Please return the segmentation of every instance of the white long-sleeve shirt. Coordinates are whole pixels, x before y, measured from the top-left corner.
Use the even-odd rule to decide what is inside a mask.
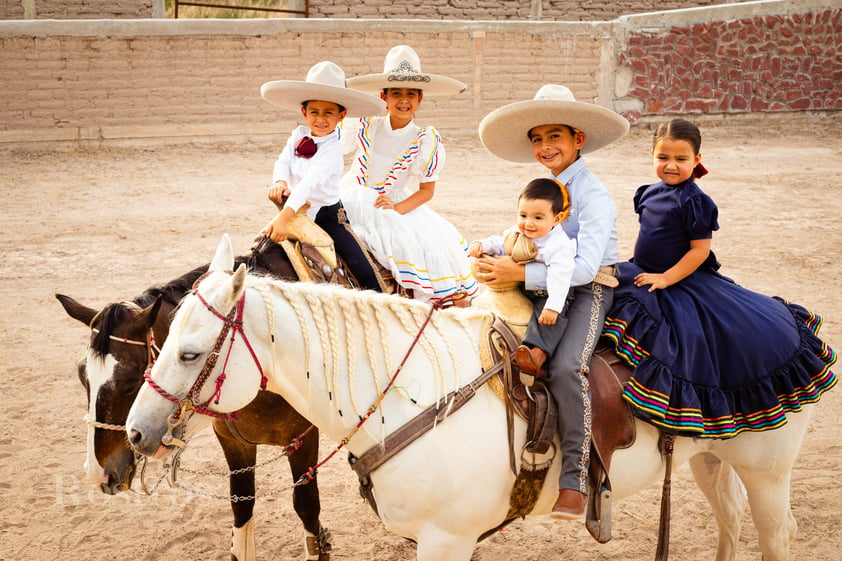
[[[544,307],[559,313],[563,310],[573,277],[577,252],[577,239],[571,239],[560,225],[556,225],[546,236],[530,240],[536,245],[538,252],[534,262],[543,263],[547,272],[546,281],[546,287],[548,298]],[[509,233],[517,231],[517,227],[510,227],[500,236],[491,236],[480,241],[484,253],[497,256],[504,255],[504,239]]]
[[[300,126],[293,130],[285,146],[275,163],[273,173],[273,184],[279,180],[285,180],[292,191],[285,205],[296,211],[309,200],[311,206],[307,214],[314,219],[320,207],[334,205],[339,201],[339,187],[344,165],[343,155],[336,130],[325,136],[312,136],[308,126]],[[294,154],[296,143],[305,136],[311,136],[317,146],[317,152],[310,158],[299,157]]]

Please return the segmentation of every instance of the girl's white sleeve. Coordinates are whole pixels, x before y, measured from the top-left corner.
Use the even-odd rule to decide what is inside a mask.
[[[446,153],[443,141],[437,130],[433,126],[429,126],[422,129],[417,140],[418,148],[418,153],[413,161],[411,171],[412,176],[416,177],[420,183],[434,182],[438,180],[439,175],[445,164],[446,160]]]
[[[360,142],[359,138],[363,125],[363,118],[347,118],[342,120],[337,128],[339,139],[343,154],[356,153]]]

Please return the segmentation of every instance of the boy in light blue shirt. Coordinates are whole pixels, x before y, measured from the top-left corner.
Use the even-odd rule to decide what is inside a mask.
[[[538,161],[568,190],[571,200],[570,216],[561,224],[566,233],[578,241],[568,305],[556,321],[556,329],[564,333],[556,348],[549,353],[537,330],[528,328],[521,347],[516,351],[516,361],[522,371],[539,377],[548,375],[547,385],[559,405],[558,426],[561,444],[562,468],[559,480],[559,494],[551,513],[552,518],[570,520],[584,515],[587,500],[591,423],[590,391],[587,376],[589,363],[600,334],[606,313],[613,301],[613,287],[618,284],[612,270],[617,261],[616,208],[606,188],[586,167],[581,154],[601,148],[622,137],[629,129],[629,123],[618,114],[593,104],[576,101],[571,91],[562,85],[544,85],[533,99],[509,104],[490,113],[480,122],[479,135],[486,149],[502,159],[518,162]],[[477,279],[490,285],[514,281],[524,281],[526,291],[546,292],[546,267],[539,263],[518,265],[508,257],[478,259],[478,265],[490,272],[477,275]]]

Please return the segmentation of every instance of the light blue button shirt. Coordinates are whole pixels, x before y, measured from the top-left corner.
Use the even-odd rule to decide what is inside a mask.
[[[593,281],[599,267],[616,264],[618,260],[616,217],[617,213],[612,197],[601,181],[587,169],[583,157],[579,158],[554,178],[567,186],[571,200],[571,209],[568,217],[561,225],[569,237],[577,239],[578,247],[570,286],[584,285]],[[525,288],[529,290],[546,290],[547,269],[543,264],[532,262],[525,266]]]

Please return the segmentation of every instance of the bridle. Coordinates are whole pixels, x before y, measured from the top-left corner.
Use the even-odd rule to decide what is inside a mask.
[[[199,294],[194,285],[193,292],[207,308],[224,322],[223,328],[217,340],[217,345],[204,366],[202,372],[205,381],[215,365],[219,350],[229,330],[234,329],[231,340],[232,346],[237,330],[242,331],[242,321],[244,306],[245,293],[228,316],[224,316],[216,310]],[[154,362],[161,351],[156,342],[153,329],[151,326],[146,335],[145,341],[141,341],[110,335],[109,339],[114,342],[145,347],[147,351],[147,366],[143,377],[157,391],[180,405],[182,401],[169,394],[148,377]],[[280,457],[289,456],[303,446],[304,438],[316,427],[312,425],[284,447]],[[147,458],[141,454],[135,452],[134,457],[140,473],[141,485],[146,494],[154,494],[157,484],[151,490],[147,488],[145,478]],[[89,427],[123,432],[127,426],[100,422],[86,413],[83,420]],[[244,332],[241,334],[261,374],[261,389],[265,389],[267,381],[260,364]],[[216,417],[237,420],[236,413],[227,416],[208,411],[206,403],[201,406],[193,405],[191,410]],[[204,382],[197,380],[188,396],[198,397]],[[223,373],[217,381],[217,390],[212,398],[218,398],[225,377]],[[121,304],[137,311],[143,310],[135,302],[125,301]],[[99,329],[93,327],[101,312],[90,321],[89,326],[93,333],[100,333]],[[189,414],[184,413],[185,409],[179,408],[171,418],[177,419],[182,415],[186,418]],[[170,466],[173,471],[171,480],[175,481],[175,471],[179,463],[176,459]],[[181,442],[186,445],[183,441],[173,438],[171,444]],[[169,431],[170,436],[174,427],[172,425]],[[255,469],[256,465],[244,469]],[[158,480],[158,484],[163,478],[166,473]]]
[[[184,423],[194,412],[212,417],[235,421],[239,419],[238,412],[226,413],[217,413],[209,409],[211,401],[218,404],[224,382],[226,378],[226,371],[233,347],[239,331],[242,340],[248,349],[261,376],[260,389],[265,390],[269,381],[243,328],[243,319],[246,291],[226,316],[215,309],[200,293],[197,286],[203,277],[199,278],[194,285],[192,292],[205,307],[209,311],[223,322],[222,329],[197,378],[185,396],[180,398],[168,392],[151,378],[151,363],[144,373],[144,379],[158,393],[179,406],[168,419],[168,431],[162,438],[162,443],[167,446],[183,447],[186,443],[172,435],[173,430]],[[199,396],[205,384],[216,365],[222,349],[229,334],[231,334],[222,369],[215,381],[215,389],[212,395],[203,403],[199,401]]]
[[[157,357],[160,353],[160,349],[157,345],[152,326],[147,331],[145,340],[141,341],[109,335],[109,340],[120,343],[145,347],[147,352],[147,369],[149,369]],[[125,425],[120,425],[100,422],[90,416],[89,411],[83,416],[83,420],[89,427],[117,431],[126,431]],[[99,329],[92,327],[103,311],[99,311],[91,320],[88,325],[94,335],[100,333]],[[143,309],[137,304],[130,301],[123,301],[121,304],[136,311],[140,311]]]

